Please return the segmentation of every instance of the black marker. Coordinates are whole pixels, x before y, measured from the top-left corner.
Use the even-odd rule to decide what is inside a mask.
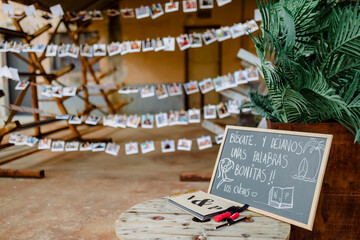
[[[252,215],[248,215],[248,216],[242,218],[235,221],[234,221],[230,219],[227,220],[228,222],[224,224],[220,225],[216,227],[215,226],[215,230],[225,226],[229,226],[237,223],[242,221],[246,219],[248,219],[252,217]]]

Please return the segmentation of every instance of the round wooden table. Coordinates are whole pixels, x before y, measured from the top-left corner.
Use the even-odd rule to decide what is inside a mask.
[[[168,197],[164,197],[141,203],[132,207],[120,215],[115,224],[116,237],[120,240],[126,240],[147,239],[145,240],[176,239],[183,240],[200,239],[196,236],[203,235],[203,229],[207,238],[199,238],[203,240],[221,240],[244,239],[248,238],[253,239],[289,239],[290,233],[290,224],[285,223],[259,214],[247,211],[243,212],[240,216],[253,215],[254,222],[250,223],[241,222],[231,226],[227,226],[216,230],[209,230],[216,226],[221,225],[213,220],[204,223],[194,222],[192,216],[177,208],[167,202]]]

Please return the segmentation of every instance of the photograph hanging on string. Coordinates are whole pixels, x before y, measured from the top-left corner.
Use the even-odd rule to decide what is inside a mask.
[[[150,10],[151,18],[154,19],[164,14],[164,12],[160,3],[156,4],[152,4],[150,8]]]
[[[114,17],[120,15],[120,11],[116,9],[107,9],[106,12],[107,15],[111,17]]]
[[[103,116],[103,125],[105,126],[116,127],[116,116],[112,114],[110,114],[106,116]]]
[[[122,49],[121,48],[121,44],[118,42],[112,42],[111,44],[107,45],[107,49],[108,53],[109,56],[113,56],[121,53]]]
[[[164,140],[166,141],[162,141],[161,144],[161,151],[164,153],[175,152],[175,141],[173,140]]]
[[[155,149],[154,141],[147,141],[142,143],[141,142],[140,148],[141,146],[141,151],[143,154],[151,152],[156,150]]]
[[[93,56],[106,56],[106,44],[93,44]]]
[[[179,139],[178,142],[177,146],[177,150],[186,151],[191,151],[192,141],[193,140],[185,139]]]
[[[27,88],[30,83],[29,81],[19,81],[15,87],[15,90],[23,90]]]
[[[56,114],[55,119],[67,120],[72,116],[68,114],[60,114],[62,115],[57,115]]]
[[[221,103],[223,102],[219,103],[216,107],[219,118],[222,119],[226,117],[230,116],[230,114],[228,110],[228,108],[226,104],[227,103]]]
[[[216,119],[216,106],[214,105],[208,105],[204,106],[204,119]]]
[[[188,115],[187,111],[180,111],[178,115],[177,124],[180,125],[188,125]]]
[[[210,148],[212,147],[212,143],[211,138],[210,136],[202,136],[204,137],[197,138],[198,149],[200,150],[204,150],[205,149]]]
[[[235,71],[234,74],[235,80],[238,85],[242,84],[246,84],[248,81],[247,74],[245,70],[238,70],[240,71]]]
[[[93,143],[92,146],[92,152],[98,152],[105,151],[106,145],[106,143],[104,142],[99,142],[97,143]]]
[[[131,114],[128,118],[127,116],[127,127],[136,128],[138,128],[138,126],[140,122],[141,118],[136,114],[132,115]]]
[[[231,2],[233,0],[217,0],[217,5],[220,7],[225,5]]]
[[[48,57],[55,57],[57,53],[58,47],[59,46],[51,44],[47,46],[45,56]]]
[[[200,33],[193,33],[189,35],[189,37],[192,49],[193,48],[197,48],[202,47],[202,37]]]
[[[165,45],[163,39],[158,37],[156,40],[156,43],[154,51],[157,52],[165,49]]]
[[[226,83],[225,82],[225,78],[224,80],[223,76],[219,76],[213,79],[213,81],[214,87],[216,92],[219,92],[226,89],[227,87]]]
[[[66,52],[66,48],[67,48],[66,44],[62,44],[58,46],[58,57],[65,57],[67,55]],[[24,49],[23,50],[24,52]]]
[[[174,12],[179,10],[179,2],[177,1],[172,1],[165,3],[165,12],[167,13]]]
[[[88,141],[84,142],[81,142],[80,145],[80,151],[91,151],[92,149],[92,143],[91,143]]]
[[[80,48],[80,55],[86,57],[93,57],[93,46],[86,44],[85,45],[81,45]]]
[[[124,115],[115,115],[115,127],[126,128],[127,124],[127,118],[126,114],[122,114]]]
[[[103,20],[103,18],[102,14],[100,10],[92,10],[94,11],[90,11],[88,12],[92,20]]]
[[[79,49],[80,48],[73,44],[69,45],[71,44],[67,45],[67,47],[66,52],[67,56],[74,58],[78,58]]]
[[[240,113],[240,102],[237,100],[229,100],[228,103],[228,111],[229,113],[238,114]]]
[[[187,95],[188,95],[199,92],[198,83],[198,82],[194,80],[195,81],[189,81],[191,82],[184,83],[184,88]]]
[[[215,140],[216,144],[221,144],[223,138],[223,134],[221,134],[216,136],[215,135]]]
[[[70,117],[68,121],[69,124],[77,124],[77,125],[82,123],[83,117],[83,116],[80,117],[76,115],[74,115]]]
[[[234,25],[230,27],[230,32],[233,39],[237,38],[245,34],[246,34],[246,32],[244,28],[242,23],[237,23],[239,24],[234,24]]]
[[[35,137],[29,136],[27,136],[26,140],[25,145],[32,147],[37,143],[39,139]]]
[[[65,143],[65,141],[53,141],[52,144],[51,151],[54,152],[59,152],[64,151]]]
[[[222,27],[218,29],[216,29],[216,35],[219,42],[226,40],[231,38],[230,28],[228,27]]]
[[[148,114],[144,114],[142,115],[141,126],[143,128],[153,128],[154,124],[154,116],[150,114],[146,113]]]
[[[213,42],[217,41],[216,33],[214,29],[207,29],[202,35],[203,40],[206,45],[213,43]]]
[[[138,19],[140,19],[145,18],[150,16],[150,10],[148,6],[142,6],[140,7],[135,9],[136,17]]]
[[[237,87],[237,83],[235,79],[233,74],[229,73],[226,75],[222,76],[224,80],[226,87],[227,88],[232,88]]]
[[[191,123],[200,123],[201,121],[201,113],[200,109],[189,109],[188,112],[188,122]]]
[[[191,47],[191,44],[189,38],[187,34],[181,34],[180,36],[176,38],[178,45],[180,49],[181,50],[183,51],[184,50]]]
[[[208,79],[205,79],[198,84],[201,92],[203,94],[205,94],[213,90],[214,90],[214,86],[212,82],[211,78],[206,78]]]
[[[125,41],[121,43],[120,46],[121,51],[120,49],[121,56],[122,55],[124,55],[130,52],[131,48],[131,43],[129,41]]]
[[[147,85],[141,89],[141,98],[146,98],[155,96],[155,87],[152,85],[148,86],[150,85]]]
[[[133,9],[128,8],[126,9],[121,9],[121,14],[123,18],[134,18],[135,16]]]
[[[74,151],[78,151],[79,147],[79,142],[74,141],[72,142],[66,142],[65,147],[65,151],[69,152]]]
[[[167,113],[160,113],[155,115],[155,120],[157,128],[161,128],[162,127],[168,126],[168,117]]]
[[[140,52],[141,50],[141,41],[135,40],[136,41],[131,41],[130,44],[130,52],[132,53],[136,52]]]
[[[52,148],[51,147],[52,140],[47,138],[43,138],[45,139],[41,139],[39,140],[38,149],[43,150],[48,149]]]
[[[168,121],[168,125],[171,126],[179,124],[178,123],[178,119],[179,113],[178,111],[174,111],[172,110],[168,112],[168,118],[167,116]]]
[[[120,149],[120,145],[118,145],[114,143],[108,143],[106,146],[105,153],[115,156],[117,156]]]
[[[85,124],[93,125],[97,125],[100,120],[100,117],[95,115],[90,115],[90,117],[89,115],[85,121]]]
[[[125,146],[125,154],[128,155],[135,154],[139,153],[138,144],[137,142],[129,142],[131,143],[126,143]]]
[[[63,96],[75,96],[77,91],[77,87],[73,87],[69,86],[70,87],[64,87],[62,93]]]
[[[15,141],[15,143],[13,144],[21,146],[22,145],[26,145],[27,137],[27,136],[20,134],[21,135],[17,135]]]
[[[183,12],[187,13],[188,12],[196,12],[197,10],[197,1],[195,0],[184,0],[182,1],[183,3]]]
[[[170,96],[175,96],[182,95],[182,85],[179,83],[174,83],[167,85],[168,91]]]
[[[145,52],[150,51],[154,51],[156,43],[154,39],[147,38],[147,39],[142,42],[143,44],[142,51]]]
[[[164,46],[165,46],[164,51],[175,51],[175,38],[173,37],[165,37],[167,38],[163,38]]]
[[[200,5],[199,3],[200,10],[201,9],[209,9],[214,7],[213,1],[215,0],[199,0]]]
[[[247,75],[247,79],[248,83],[250,81],[255,81],[259,80],[259,77],[258,68],[257,68],[253,66],[250,67],[245,69]]]
[[[157,84],[156,90],[156,94],[158,99],[163,99],[168,97],[168,92],[167,94],[166,86],[163,84],[159,84],[158,86]]]
[[[63,95],[63,88],[60,86],[52,86],[51,95],[52,97],[61,98]]]

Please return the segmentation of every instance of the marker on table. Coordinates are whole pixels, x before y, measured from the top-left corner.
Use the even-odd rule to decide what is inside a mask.
[[[235,221],[234,221],[230,218],[227,219],[228,222],[224,224],[218,226],[213,229],[218,229],[225,226],[229,226],[237,223],[242,221],[246,219],[248,219],[252,217],[252,215],[247,215],[249,216],[246,216]]]

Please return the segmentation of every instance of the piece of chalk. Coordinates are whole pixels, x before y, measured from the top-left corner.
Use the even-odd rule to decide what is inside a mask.
[[[214,217],[215,222],[219,222],[223,220],[224,219],[228,218],[232,215],[231,214],[230,212],[225,212],[227,213],[220,214]]]
[[[233,214],[230,218],[233,220],[237,219],[237,218],[241,215],[237,212]]]

